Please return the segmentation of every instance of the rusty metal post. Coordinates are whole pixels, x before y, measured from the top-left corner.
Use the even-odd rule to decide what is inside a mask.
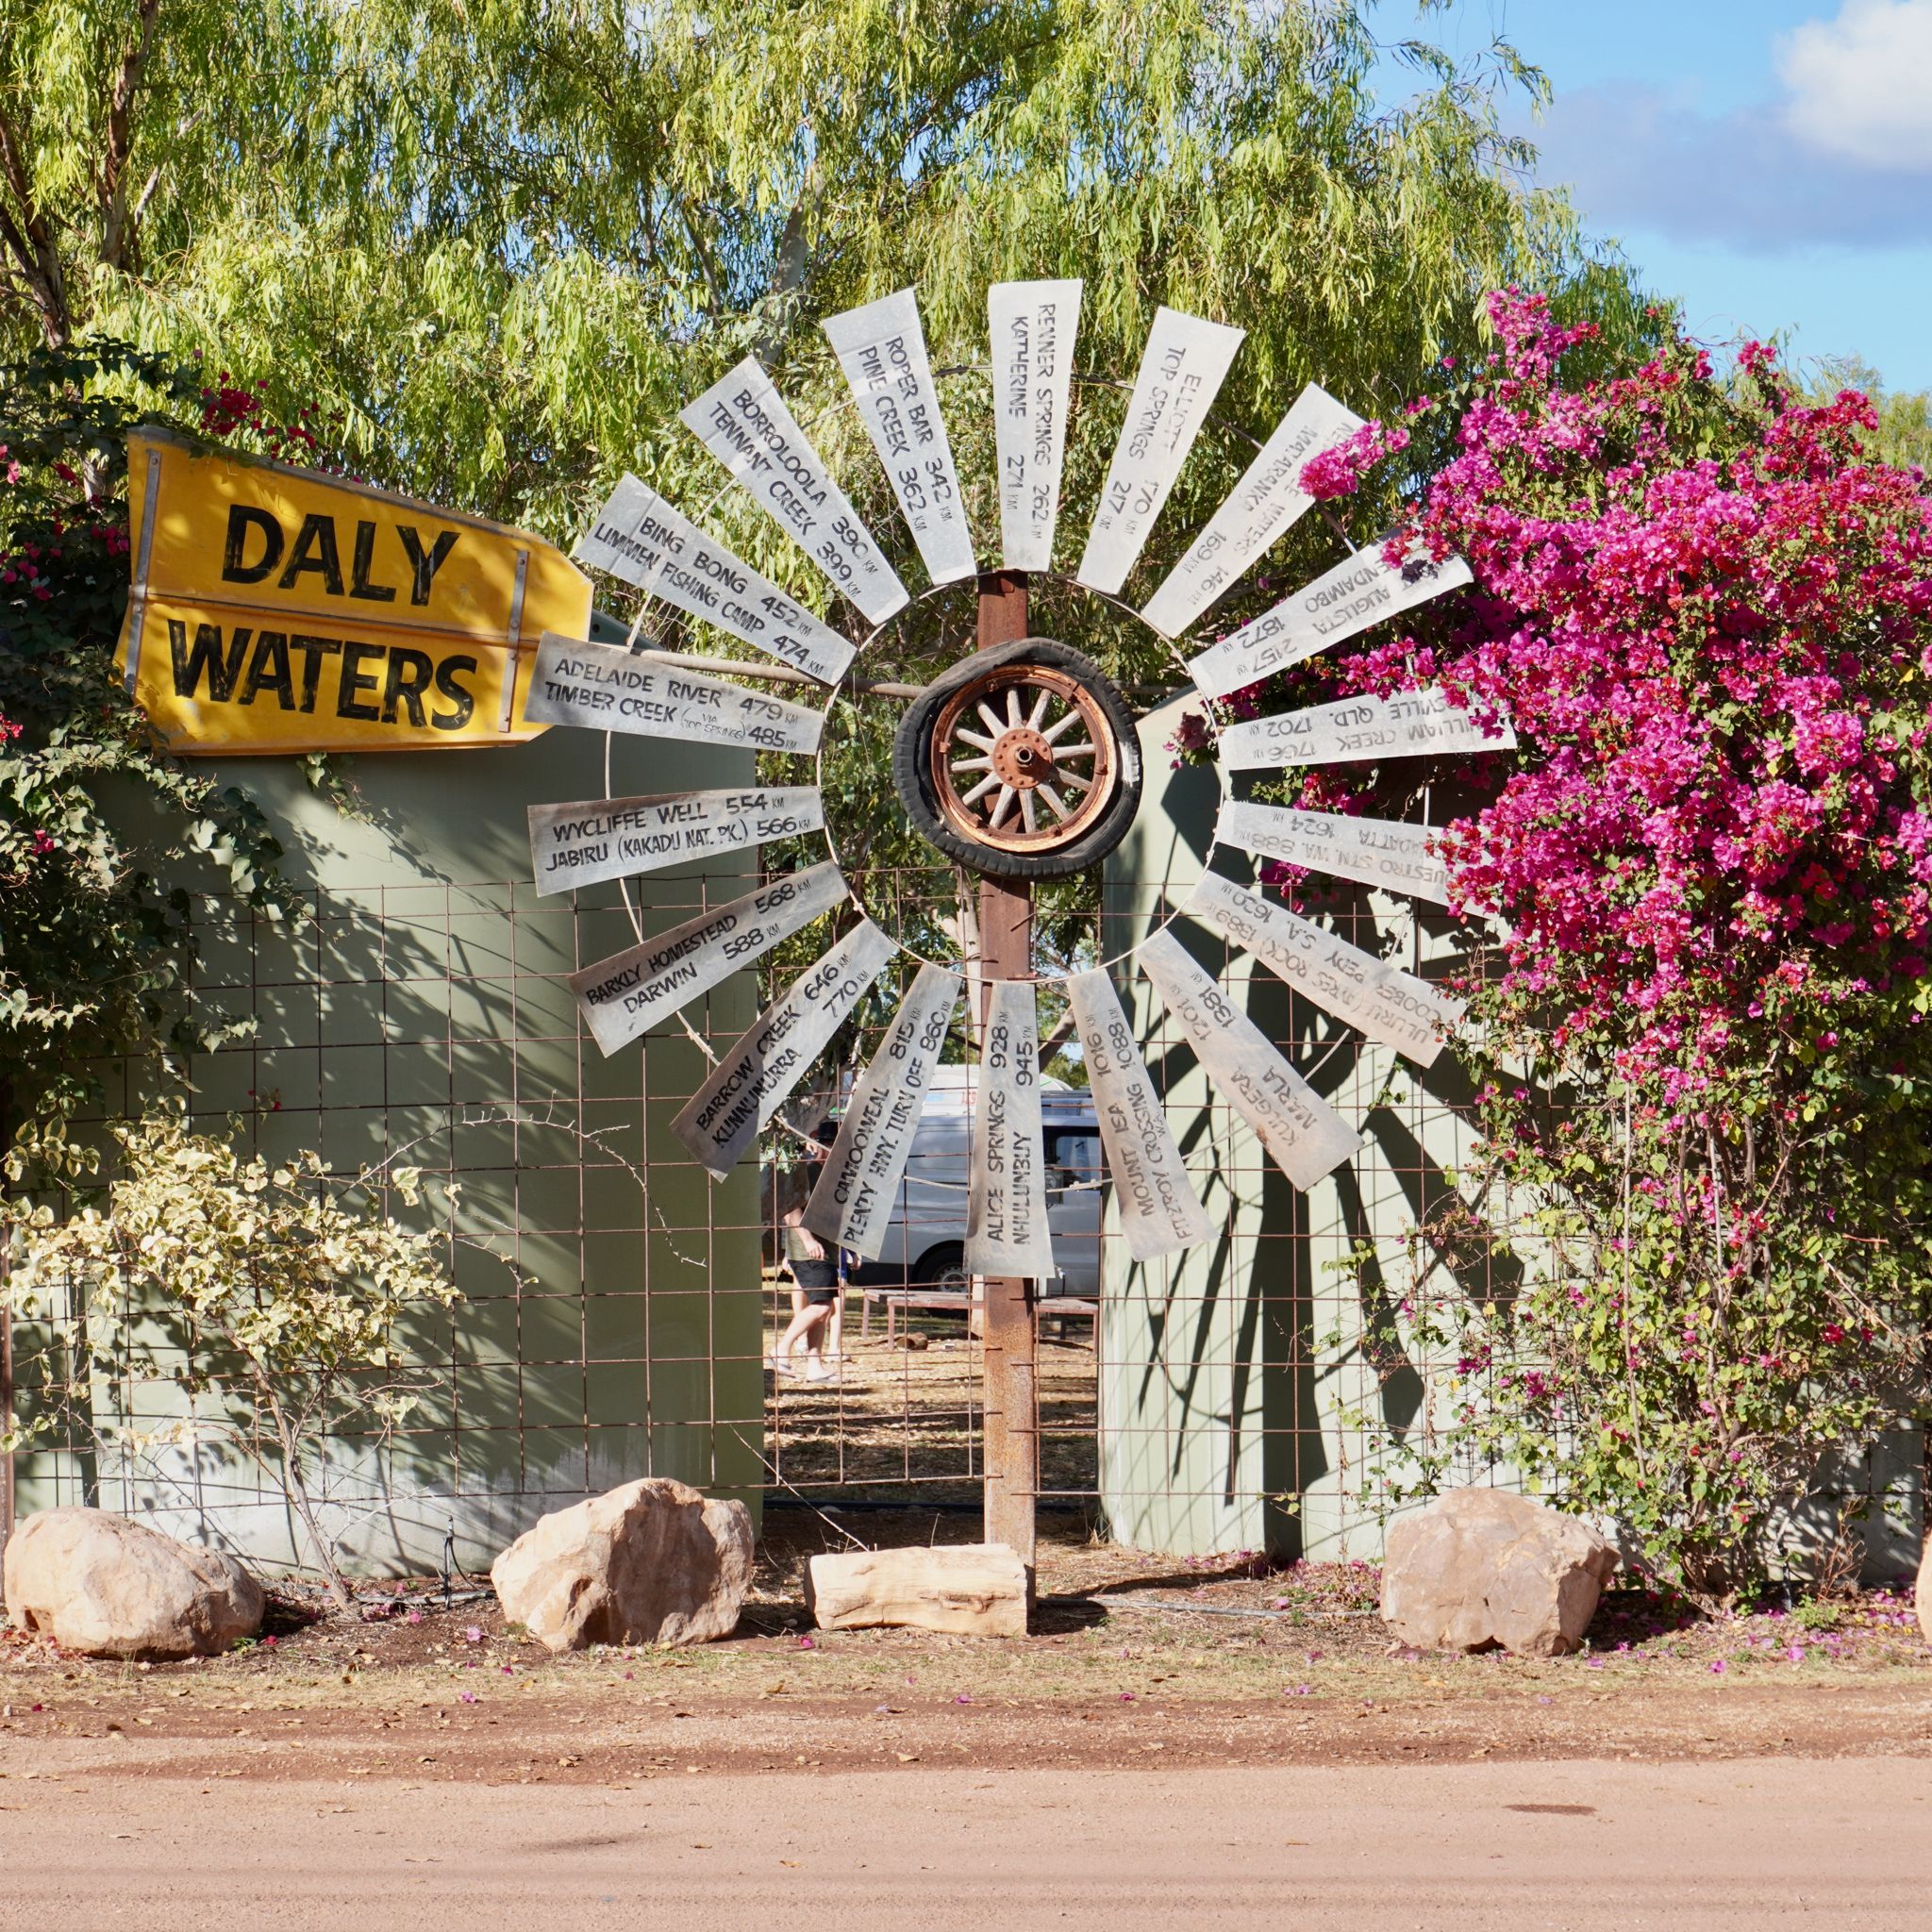
[[[1036,1555],[1036,1504],[1039,1483],[1034,1284],[1023,1277],[986,1277],[978,1285],[983,1303],[984,1536],[1014,1548],[1031,1574]],[[1032,893],[1026,884],[982,878],[977,895],[982,980],[979,1011],[984,1025],[992,979],[1028,976],[1031,973]],[[1029,622],[1027,575],[1022,571],[982,575],[978,591],[977,645],[982,650],[1027,637]]]

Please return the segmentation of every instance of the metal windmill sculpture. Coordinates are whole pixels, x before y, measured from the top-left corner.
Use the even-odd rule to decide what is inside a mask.
[[[1000,520],[998,565],[982,570],[912,291],[835,316],[824,325],[931,585],[977,584],[977,650],[922,688],[865,683],[909,699],[893,741],[891,780],[912,824],[949,861],[977,875],[979,1062],[965,1261],[983,1285],[986,1536],[1034,1556],[1034,1283],[1055,1274],[1047,1224],[1032,930],[1033,881],[1079,873],[1113,852],[1135,821],[1145,781],[1132,707],[1089,657],[1030,630],[1029,584],[1052,571],[1082,284],[1051,280],[993,285],[987,296]],[[865,620],[871,635],[857,646],[639,479],[625,475],[575,549],[577,558],[773,659],[719,675],[715,659],[544,636],[525,711],[534,721],[776,753],[818,754],[832,698],[913,599],[763,370],[748,358],[682,411],[682,421]],[[1078,568],[1067,581],[1116,607],[1241,346],[1241,331],[1162,308],[1149,336]],[[804,1216],[813,1232],[867,1258],[876,1255],[966,980],[923,960],[851,1097]],[[589,1030],[610,1055],[851,897],[835,852],[579,972],[571,982]],[[702,1164],[722,1177],[745,1155],[901,947],[858,907],[858,921],[723,1054],[673,1128]],[[557,891],[825,829],[820,788],[796,785],[564,803],[531,810],[532,858],[540,889]],[[1307,1189],[1356,1153],[1360,1140],[1170,933],[1171,908],[1129,951],[1222,1094],[1295,1187]],[[1217,1232],[1193,1189],[1108,971],[1072,974],[1064,989],[1096,1096],[1121,1234],[1137,1261],[1178,1251]],[[1460,1009],[1435,988],[1208,869],[1179,912],[1207,923],[1363,1035],[1427,1065]],[[1172,650],[1311,506],[1304,466],[1362,426],[1360,418],[1311,383],[1137,615]],[[1470,579],[1459,559],[1388,561],[1379,547],[1359,552],[1185,663],[1209,705]],[[1480,724],[1427,691],[1213,725],[1222,772],[1513,747],[1507,723]],[[1445,873],[1424,826],[1233,801],[1224,792],[1215,841],[1347,880],[1446,903]],[[818,688],[816,708],[746,688],[758,675]]]

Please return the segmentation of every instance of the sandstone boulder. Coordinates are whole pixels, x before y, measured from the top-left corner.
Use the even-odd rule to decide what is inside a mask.
[[[983,1543],[829,1553],[813,1556],[807,1568],[806,1603],[819,1627],[828,1629],[903,1625],[947,1633],[1023,1638],[1027,1632],[1028,1581],[1024,1563],[1009,1545]]]
[[[750,1515],[741,1502],[708,1499],[698,1490],[669,1478],[645,1478],[547,1516],[498,1556],[491,1578],[507,1619],[523,1624],[554,1651],[623,1643],[690,1644],[725,1637],[733,1631],[752,1575],[754,1541]]]
[[[259,1629],[264,1611],[263,1591],[244,1568],[226,1554],[182,1542],[110,1511],[65,1507],[29,1516],[6,1543],[4,1595],[8,1616],[17,1626],[48,1637],[62,1649],[92,1656],[163,1659],[219,1654]]]
[[[1918,1621],[1923,1633],[1928,1641],[1932,1641],[1932,1537],[1928,1537],[1924,1545],[1915,1585],[1915,1602]]]
[[[1445,1495],[1423,1510],[1398,1520],[1389,1531],[1382,1580],[1381,1615],[1401,1641],[1422,1648],[1476,1651],[1498,1646],[1522,1655],[1558,1656],[1577,1650],[1618,1559],[1614,1547],[1588,1525],[1524,1497],[1499,1490],[1469,1489]]]

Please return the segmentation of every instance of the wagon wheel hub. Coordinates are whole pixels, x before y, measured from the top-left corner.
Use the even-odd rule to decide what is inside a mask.
[[[1003,783],[1018,790],[1037,790],[1056,774],[1055,748],[1039,731],[1024,726],[1004,733],[993,744],[991,754],[991,770]]]

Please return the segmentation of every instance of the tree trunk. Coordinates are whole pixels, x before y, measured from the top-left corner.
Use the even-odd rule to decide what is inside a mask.
[[[347,1611],[353,1607],[352,1593],[329,1541],[324,1535],[300,1465],[299,1441],[272,1396],[265,1404],[276,1431],[285,1494],[302,1524],[316,1563],[338,1608]]]

